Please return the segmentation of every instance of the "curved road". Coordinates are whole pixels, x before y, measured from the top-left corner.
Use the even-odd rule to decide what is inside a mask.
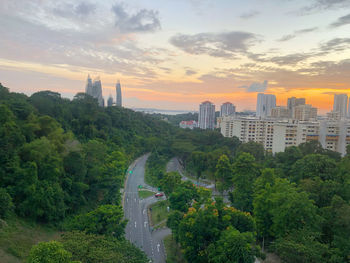
[[[149,155],[144,155],[136,160],[129,168],[128,171],[132,171],[132,174],[128,173],[128,177],[125,186],[123,200],[124,214],[128,221],[125,231],[127,239],[144,251],[151,260],[156,263],[162,263],[166,262],[166,258],[163,240],[163,238],[172,232],[168,229],[164,229],[155,231],[151,231],[147,212],[147,207],[151,204],[158,201],[159,199],[152,197],[141,200],[138,195],[138,186],[140,185],[151,190],[156,191],[156,189],[145,184],[144,179],[145,165]]]

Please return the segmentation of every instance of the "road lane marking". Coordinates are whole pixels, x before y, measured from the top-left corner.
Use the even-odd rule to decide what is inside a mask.
[[[160,252],[160,244],[158,242],[157,247],[157,251]]]
[[[144,222],[144,226],[146,229],[147,223],[147,221]]]
[[[135,222],[135,229],[137,225],[136,222],[135,220]]]

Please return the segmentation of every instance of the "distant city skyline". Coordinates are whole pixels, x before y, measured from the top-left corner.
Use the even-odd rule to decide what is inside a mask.
[[[332,110],[334,94],[350,94],[350,45],[349,26],[350,0],[313,0],[305,1],[271,0],[267,1],[255,0],[240,1],[186,0],[143,1],[139,0],[120,1],[108,0],[101,1],[5,0],[0,2],[0,82],[15,92],[22,92],[28,95],[41,90],[50,90],[61,93],[63,97],[71,98],[82,89],[87,74],[100,75],[103,80],[104,97],[115,93],[115,79],[123,79],[123,106],[131,108],[142,107],[192,111],[197,109],[199,103],[208,99],[218,106],[227,101],[234,103],[237,111],[254,110],[257,93],[262,92],[277,95],[276,105],[285,105],[289,97],[307,97],[308,103],[318,108],[321,115]]]

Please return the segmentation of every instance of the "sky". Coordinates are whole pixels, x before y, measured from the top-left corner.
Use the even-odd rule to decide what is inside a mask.
[[[342,93],[350,94],[350,0],[144,0],[113,1],[108,0],[0,0],[0,82],[14,92],[20,92],[29,95],[40,90],[51,90],[61,93],[63,97],[73,98],[76,93],[84,91],[87,75],[101,78],[105,100],[111,94],[115,99],[115,84],[119,78],[122,86],[124,106],[180,110],[196,110],[202,101],[209,100],[216,104],[217,110],[221,103],[228,101],[236,105],[238,111],[255,110],[257,93],[262,92],[276,94],[278,105],[284,106],[288,97],[305,97],[307,103],[319,108],[321,114],[332,110],[333,94]]]

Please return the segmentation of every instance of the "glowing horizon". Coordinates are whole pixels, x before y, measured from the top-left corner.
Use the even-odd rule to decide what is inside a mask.
[[[111,0],[72,1],[4,0],[0,5],[0,32],[2,36],[0,43],[0,82],[12,91],[30,94],[42,90],[53,90],[71,99],[77,92],[83,92],[87,75],[101,77],[104,97],[115,96],[115,82],[120,79],[122,86],[125,107],[197,110],[201,101],[210,100],[218,107],[228,100],[237,106],[238,111],[255,110],[257,92],[276,94],[277,105],[285,106],[288,97],[305,97],[307,103],[318,108],[320,115],[332,110],[333,94],[344,93],[350,95],[350,18],[350,3],[346,0],[335,1],[327,0],[296,1],[279,0],[261,1],[257,0],[241,1],[186,0],[172,1],[131,0],[117,3]]]

